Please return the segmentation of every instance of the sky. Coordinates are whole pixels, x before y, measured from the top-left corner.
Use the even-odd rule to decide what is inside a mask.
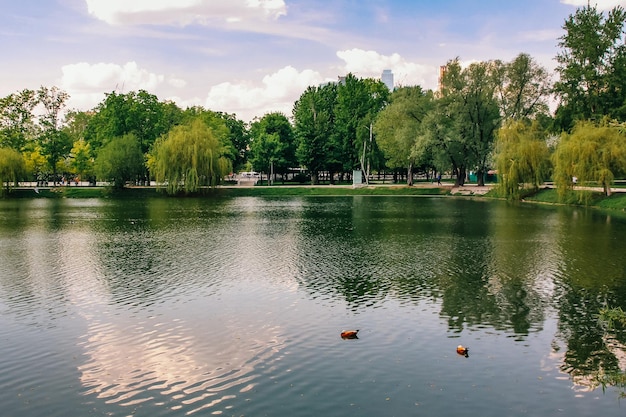
[[[508,62],[521,53],[528,53],[539,64],[552,72],[564,21],[580,7],[588,4],[586,0],[0,0],[0,98],[24,89],[57,86],[69,94],[68,109],[91,110],[110,92],[126,93],[143,89],[163,100],[172,100],[183,108],[198,105],[210,110],[236,114],[241,120],[250,121],[267,113],[278,111],[290,116],[294,103],[308,86],[315,86],[349,73],[361,78],[370,77],[378,79],[384,69],[392,69],[396,87],[418,85],[428,89],[437,89],[438,67],[458,57],[462,63],[497,59]],[[601,10],[608,10],[618,5],[626,8],[626,0],[591,0]]]

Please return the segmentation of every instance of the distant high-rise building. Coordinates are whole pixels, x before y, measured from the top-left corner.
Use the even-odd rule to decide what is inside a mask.
[[[445,76],[447,70],[447,66],[443,65],[445,66],[440,66],[439,71],[438,86],[438,90],[441,94],[442,87],[443,85],[443,80]]]
[[[394,87],[394,77],[391,69],[384,69],[381,76],[381,81],[387,86],[390,91],[393,91]]]

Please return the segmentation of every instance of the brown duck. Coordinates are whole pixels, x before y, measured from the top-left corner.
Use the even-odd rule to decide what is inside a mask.
[[[344,339],[358,339],[357,333],[359,332],[358,328],[357,330],[345,330],[341,332],[341,338]]]

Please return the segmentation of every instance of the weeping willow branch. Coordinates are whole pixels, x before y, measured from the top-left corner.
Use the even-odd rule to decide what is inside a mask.
[[[176,194],[181,191],[188,193],[196,192],[202,186],[216,186],[222,178],[232,170],[232,164],[225,156],[225,148],[214,134],[212,129],[199,119],[195,119],[188,123],[176,127],[156,142],[149,158],[149,165],[158,183],[166,185],[166,193],[171,194]]]

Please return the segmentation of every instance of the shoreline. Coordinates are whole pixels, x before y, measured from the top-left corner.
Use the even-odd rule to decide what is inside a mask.
[[[280,185],[268,186],[222,185],[214,187],[203,187],[200,191],[190,194],[181,193],[174,196],[167,195],[164,191],[164,187],[152,186],[129,186],[122,189],[115,189],[105,186],[64,185],[43,187],[26,186],[12,188],[9,193],[5,192],[0,198],[4,199],[25,198],[102,198],[125,197],[153,197],[157,198],[243,196],[298,196],[305,195],[314,196],[365,195],[396,196],[405,195],[410,196],[423,195],[440,196],[449,195],[482,196],[490,192],[494,185],[480,186],[469,184],[459,187],[449,184],[436,185],[429,182],[420,182],[410,186],[403,184],[373,184],[357,186],[349,185]]]
[[[291,185],[257,186],[228,185],[202,188],[199,192],[191,194],[181,193],[173,197],[165,193],[163,187],[149,186],[131,186],[121,189],[115,189],[104,186],[70,186],[40,187],[35,192],[35,187],[18,187],[0,196],[0,200],[75,198],[139,198],[222,198],[245,197],[270,197],[325,196],[332,197],[359,196],[450,197],[473,198],[493,200],[505,200],[495,192],[496,184],[488,184],[482,187],[472,183],[457,187],[450,183],[439,185],[428,182],[418,182],[411,186],[400,184],[369,184],[355,187],[351,185]],[[612,188],[612,196],[607,197],[595,189],[588,189],[589,197],[584,204],[577,200],[577,193],[584,190],[575,190],[567,201],[559,201],[556,189],[547,184],[536,193],[523,198],[520,203],[591,208],[616,212],[626,212],[626,188]]]

